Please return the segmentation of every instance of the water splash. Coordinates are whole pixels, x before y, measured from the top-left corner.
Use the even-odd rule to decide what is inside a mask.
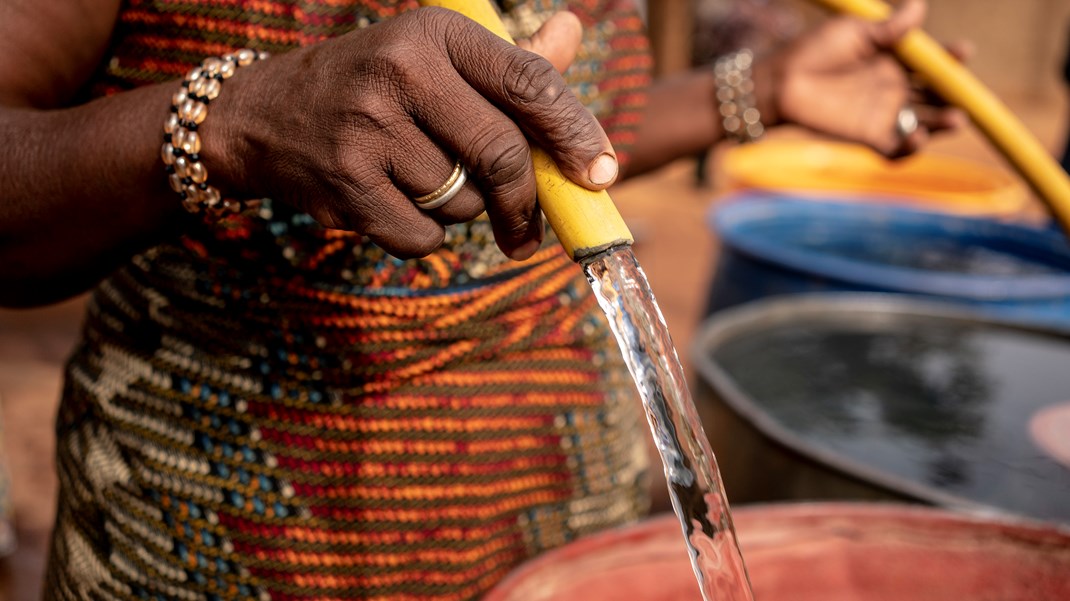
[[[641,396],[651,431],[662,459],[672,503],[680,522],[700,590],[705,601],[753,601],[753,594],[738,544],[717,466],[686,384],[686,379],[662,315],[647,281],[630,248],[620,247],[596,256],[584,264],[584,271],[611,326]]]

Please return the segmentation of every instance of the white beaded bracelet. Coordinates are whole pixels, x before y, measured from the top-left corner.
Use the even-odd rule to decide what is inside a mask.
[[[722,117],[723,128],[726,136],[740,142],[751,142],[760,138],[764,132],[764,127],[761,122],[761,117],[756,105],[752,75],[753,53],[746,48],[721,57],[714,63],[714,71],[716,82],[716,92],[719,112]]]
[[[164,142],[161,155],[171,188],[181,197],[184,208],[191,213],[201,213],[216,218],[254,208],[260,201],[224,199],[217,188],[207,183],[208,172],[200,157],[202,143],[197,129],[205,120],[210,102],[219,96],[223,81],[233,76],[237,69],[268,57],[267,53],[248,49],[243,49],[233,53],[206,59],[186,75],[181,88],[172,98],[171,112],[164,125]]]

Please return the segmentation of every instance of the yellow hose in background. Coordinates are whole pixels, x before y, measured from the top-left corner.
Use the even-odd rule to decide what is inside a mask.
[[[564,176],[547,153],[537,148],[531,148],[537,184],[539,204],[552,228],[570,257],[578,261],[617,246],[631,244],[633,239],[628,228],[606,191],[591,191],[573,182]],[[489,0],[420,0],[420,5],[444,7],[460,12],[509,42],[514,42]]]
[[[980,129],[1032,187],[1053,214],[1064,231],[1070,234],[1070,178],[1038,140],[992,92],[939,44],[923,31],[913,29],[898,43],[895,50],[901,61],[921,77],[936,92],[948,102],[963,109]],[[884,20],[891,14],[892,8],[881,0],[813,0],[832,10],[870,20]]]

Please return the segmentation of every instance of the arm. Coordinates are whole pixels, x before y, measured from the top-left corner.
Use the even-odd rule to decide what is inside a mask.
[[[637,176],[656,169],[678,158],[697,155],[721,140],[724,134],[720,117],[716,109],[716,88],[712,69],[691,71],[661,79],[651,88],[630,161],[626,163],[622,178]],[[763,110],[763,123],[767,119]]]
[[[30,0],[15,0],[0,4],[0,140],[0,211],[0,304],[20,306],[57,300],[85,289],[123,258],[158,237],[175,215],[176,202],[162,178],[158,158],[162,107],[168,104],[169,92],[163,88],[148,89],[65,109],[89,77],[107,46],[119,0],[41,3]]]
[[[879,24],[850,18],[838,18],[803,36],[785,48],[755,63],[753,74],[757,105],[766,128],[785,123],[794,123],[831,136],[865,144],[890,157],[912,153],[924,144],[930,132],[956,127],[964,121],[959,112],[912,99],[923,126],[905,139],[896,134],[894,123],[898,111],[912,100],[908,75],[890,52],[896,41],[924,20],[925,3],[914,0],[907,2],[888,20]],[[681,157],[697,154],[723,138],[721,118],[717,111],[715,80],[709,68],[672,77],[657,83],[652,90],[633,157],[625,176],[638,175]]]
[[[269,197],[307,212],[326,227],[356,230],[399,258],[427,255],[441,244],[446,224],[470,220],[485,211],[489,214],[499,248],[516,260],[534,254],[544,230],[535,205],[535,182],[528,145],[529,136],[550,153],[568,177],[594,190],[605,188],[616,174],[616,160],[604,131],[572,94],[549,60],[507,43],[450,10],[421,9],[316,45],[301,48],[243,68],[225,83],[221,95],[210,103],[209,117],[198,129],[210,183],[236,199]],[[0,0],[0,39],[10,39],[0,61],[0,137],[12,141],[0,149],[0,305],[21,306],[51,302],[85,289],[137,251],[191,225],[167,184],[160,159],[163,122],[178,82],[148,87],[71,107],[72,99],[96,67],[107,44],[117,7],[114,1],[102,15],[92,1],[67,2],[47,15],[27,0]],[[446,206],[423,210],[411,200],[439,188],[457,160],[469,170],[468,182]]]

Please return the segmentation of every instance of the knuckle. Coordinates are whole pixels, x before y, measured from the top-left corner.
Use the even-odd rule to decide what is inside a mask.
[[[394,89],[406,91],[419,89],[426,85],[427,80],[425,67],[419,59],[421,55],[418,51],[419,44],[400,35],[383,46],[378,52],[372,70],[374,76]]]
[[[436,6],[427,6],[414,11],[423,30],[429,36],[438,37],[446,35],[451,32],[468,31],[472,22],[454,10]]]
[[[402,15],[418,24],[418,26],[426,30],[437,31],[442,27],[448,27],[456,24],[459,20],[455,17],[459,16],[455,11],[441,7],[433,6],[427,6],[403,13]]]
[[[473,142],[476,160],[475,169],[491,203],[487,208],[493,218],[496,230],[512,237],[522,237],[528,230],[530,209],[535,203],[535,185],[531,163],[530,149],[525,138],[515,128],[486,127]]]
[[[531,161],[529,148],[525,139],[516,131],[501,131],[506,128],[489,127],[482,130],[473,142],[472,154],[476,157],[476,167],[482,179],[497,191],[518,185],[523,181],[530,170]]]
[[[565,82],[550,62],[536,54],[519,50],[509,58],[503,73],[505,89],[508,98],[517,104],[553,106],[567,89]]]
[[[323,179],[332,184],[339,194],[345,198],[358,199],[365,190],[373,190],[380,185],[384,177],[384,171],[378,161],[374,159],[375,155],[358,147],[339,149],[335,152],[324,153],[325,164],[322,173]]]
[[[397,30],[393,37],[435,38],[440,36],[451,20],[451,13],[455,11],[433,7],[421,7],[414,10],[403,12],[388,21],[389,25]]]
[[[908,78],[905,72],[898,62],[890,57],[886,56],[882,56],[877,59],[875,66],[876,73],[880,81],[885,82],[888,86],[905,87],[908,82]]]
[[[577,103],[563,103],[556,112],[553,122],[559,125],[550,132],[551,138],[555,143],[566,144],[570,151],[569,155],[583,161],[580,157],[590,157],[602,151],[602,139],[600,126],[592,114],[585,108]]]
[[[345,153],[334,153],[324,157],[323,162],[316,178],[317,183],[316,188],[324,193],[315,195],[319,199],[314,203],[305,201],[304,206],[313,206],[310,215],[318,222],[325,227],[355,231],[361,231],[365,224],[364,216],[369,213],[369,199],[380,197],[389,186],[381,168],[373,163],[356,159],[353,155]],[[298,195],[306,195],[301,188],[294,191]]]
[[[405,13],[414,16],[412,32],[422,40],[425,52],[429,43],[445,54],[449,54],[451,49],[469,47],[474,36],[486,30],[477,25],[454,10],[433,6],[429,6]]]
[[[347,219],[344,219],[330,204],[320,204],[309,209],[309,215],[318,223],[322,226],[329,229],[352,230],[356,229],[351,226]]]
[[[382,41],[382,48],[377,51],[377,59],[372,69],[373,83],[378,85],[378,94],[394,101],[410,113],[423,111],[421,107],[433,96],[433,87],[446,78],[451,67],[448,48],[453,44],[464,44],[473,35],[471,29],[480,28],[454,11],[437,7],[427,7],[402,14],[405,20],[400,23],[396,32]]]
[[[350,136],[349,140],[364,141],[370,138],[391,137],[398,126],[406,122],[407,118],[397,106],[391,102],[389,94],[365,94],[354,100],[349,112],[348,119],[341,120],[341,124],[332,124],[328,126],[336,129],[349,130],[344,132]],[[374,152],[377,148],[373,147],[367,149]],[[380,147],[378,154],[383,153]]]
[[[418,13],[424,18],[421,22],[425,35],[443,44],[445,48],[458,48],[467,47],[475,35],[486,32],[486,30],[453,10],[440,7],[424,7],[413,12]]]
[[[497,152],[492,154],[492,158],[486,166],[486,171],[492,183],[498,186],[504,186],[522,180],[530,167],[530,155],[526,144],[507,144]]]

